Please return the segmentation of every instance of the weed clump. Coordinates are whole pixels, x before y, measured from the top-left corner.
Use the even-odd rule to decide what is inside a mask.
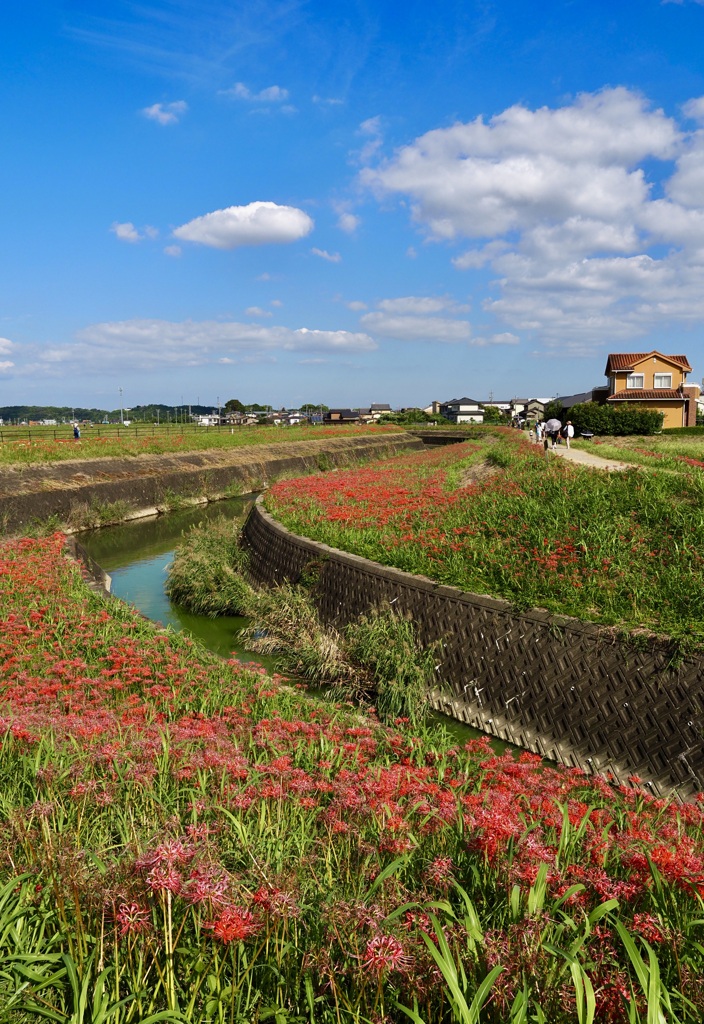
[[[254,599],[254,592],[244,576],[248,557],[239,544],[241,521],[223,517],[204,525],[199,525],[191,529],[184,542],[178,549],[168,575],[166,590],[170,599],[196,613],[214,617],[220,615],[245,615],[249,613]]]
[[[374,704],[381,720],[390,723],[402,717],[417,725],[423,718],[427,704],[427,692],[432,686],[435,670],[436,645],[424,650],[420,644],[412,621],[391,609],[375,609],[341,629],[322,623],[310,595],[302,588],[286,584],[260,594],[253,624],[241,633],[250,650],[261,654],[279,656],[279,668],[317,687],[329,686],[332,698],[351,701],[363,706]]]

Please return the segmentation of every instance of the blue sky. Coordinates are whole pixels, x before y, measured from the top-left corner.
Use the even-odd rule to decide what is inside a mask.
[[[44,403],[110,407],[148,402],[213,404],[230,398],[289,407],[304,403],[417,405],[464,395],[480,399],[569,394],[602,383],[607,352],[660,350],[688,355],[698,380],[704,372],[704,0],[547,0],[539,5],[518,0],[375,1],[165,0],[36,0],[30,5],[5,5],[0,20],[2,99],[0,116],[0,405]]]

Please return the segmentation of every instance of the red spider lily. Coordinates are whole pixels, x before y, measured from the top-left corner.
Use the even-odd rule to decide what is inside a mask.
[[[133,902],[120,904],[116,914],[116,920],[118,924],[120,937],[144,934],[151,929],[151,914],[148,908]]]
[[[212,930],[215,937],[226,944],[243,941],[257,933],[260,927],[253,915],[248,909],[239,907],[226,907],[215,920],[208,922],[203,926]]]
[[[381,974],[387,971],[406,971],[412,966],[413,960],[405,951],[400,941],[392,935],[378,934],[367,943],[363,960],[363,967],[376,973]]]

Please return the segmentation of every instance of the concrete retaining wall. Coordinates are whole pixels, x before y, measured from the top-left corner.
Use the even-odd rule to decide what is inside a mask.
[[[704,681],[704,658],[700,656],[672,669],[669,646],[653,638],[618,639],[610,630],[536,610],[516,615],[507,602],[464,592],[293,535],[261,508],[261,498],[246,521],[242,540],[249,551],[252,576],[260,583],[296,582],[313,568],[320,574],[314,592],[323,621],[342,626],[375,606],[391,605],[414,618],[423,644],[441,640],[444,646],[438,669],[438,685],[432,696],[433,706],[490,734],[560,762],[594,772],[611,773],[621,781],[637,773],[654,793],[667,793],[675,786],[686,797],[704,788],[704,756],[702,748]]]
[[[332,437],[267,445],[259,444],[229,449],[213,449],[167,456],[140,456],[122,459],[111,458],[22,466],[5,466],[0,471],[0,532],[11,534],[20,532],[35,522],[57,515],[62,522],[80,520],[81,510],[94,503],[103,505],[123,501],[132,512],[168,506],[173,497],[218,499],[230,494],[258,490],[271,481],[287,476],[298,476],[364,460],[381,458],[403,451],[424,448],[421,440],[403,432],[395,434],[341,438]]]

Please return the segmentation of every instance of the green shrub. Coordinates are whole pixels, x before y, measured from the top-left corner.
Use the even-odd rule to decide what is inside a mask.
[[[246,615],[255,596],[243,573],[246,569],[246,554],[239,545],[240,520],[223,518],[193,527],[182,545],[178,548],[167,579],[166,590],[170,599],[194,612],[214,617],[218,615]]]
[[[413,622],[392,609],[376,610],[351,623],[344,630],[345,649],[351,660],[368,669],[373,678],[376,695],[376,707],[381,720],[390,723],[400,718],[407,718],[414,725],[422,720],[427,703],[427,694],[435,679],[436,644],[424,650],[419,643]]]
[[[650,435],[658,432],[662,429],[663,413],[628,407],[617,408],[592,402],[576,404],[564,415],[572,421],[577,435],[583,432],[590,432],[596,435],[622,436],[633,435]]]
[[[322,624],[310,595],[300,587],[285,584],[259,593],[253,623],[240,633],[248,649],[260,654],[279,656],[279,668],[286,673],[298,677],[315,686],[331,686],[332,697],[362,704],[374,703],[382,721],[390,723],[401,717],[417,724],[422,720],[427,701],[427,693],[435,679],[436,644],[424,651],[418,641],[412,621],[388,609],[376,609],[340,630]]]

